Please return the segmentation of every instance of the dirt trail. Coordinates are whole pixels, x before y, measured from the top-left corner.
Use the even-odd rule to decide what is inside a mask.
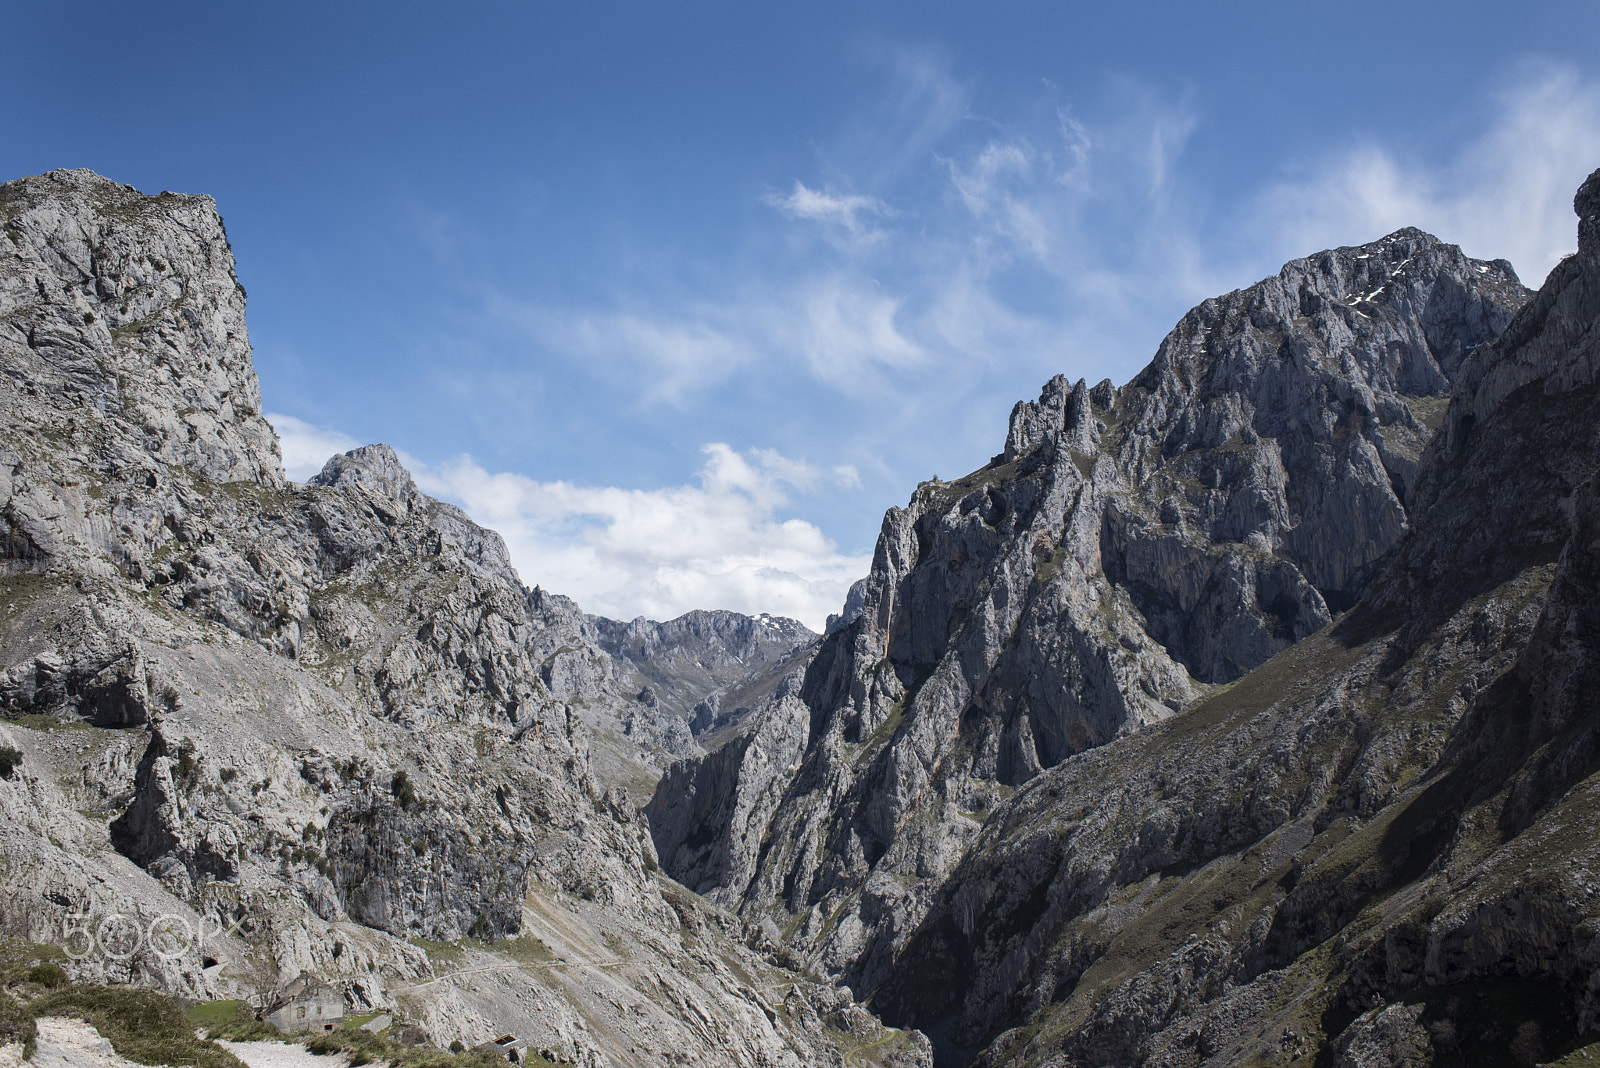
[[[301,1045],[267,1041],[239,1042],[219,1040],[218,1044],[234,1054],[250,1068],[348,1068],[350,1058],[348,1053],[323,1056],[313,1054]]]

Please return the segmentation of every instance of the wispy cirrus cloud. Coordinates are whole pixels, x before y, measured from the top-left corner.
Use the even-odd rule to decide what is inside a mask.
[[[805,219],[833,227],[856,241],[880,240],[885,232],[868,222],[873,217],[887,217],[893,213],[884,202],[874,197],[857,194],[838,194],[810,188],[797,179],[788,194],[768,194],[763,200],[791,219]]]
[[[1576,226],[1571,204],[1574,189],[1600,162],[1600,86],[1567,67],[1532,62],[1491,98],[1481,134],[1462,145],[1452,158],[1435,165],[1414,159],[1401,147],[1368,142],[1310,163],[1264,189],[1253,206],[1258,225],[1269,232],[1273,248],[1298,255],[1329,246],[1370,240],[1404,226],[1417,226],[1462,246],[1471,256],[1510,258],[1526,284],[1537,287],[1558,260],[1576,248]]]
[[[648,377],[640,380],[643,402],[681,404],[687,394],[728,377],[749,362],[755,349],[738,331],[728,329],[725,317],[702,311],[696,318],[656,319],[629,312],[610,314],[590,312],[568,317],[558,312],[547,312],[539,318],[548,338],[584,359],[616,367],[636,366],[648,371]]]
[[[798,428],[784,449],[823,458],[815,468],[774,452],[710,445],[698,472],[678,485],[646,490],[533,480],[460,459],[422,471],[429,484],[508,536],[524,575],[610,615],[669,615],[696,605],[783,612],[817,624],[865,565],[865,555],[841,551],[823,534],[849,488],[865,481],[874,494],[852,537],[867,540],[879,509],[920,477],[974,467],[998,448],[1009,405],[1055,372],[1124,381],[1146,362],[1169,326],[1192,304],[1274,272],[1285,259],[1373,238],[1403,225],[1420,225],[1480,256],[1508,256],[1533,284],[1572,243],[1571,190],[1600,160],[1600,87],[1563,67],[1525,67],[1483,100],[1480,131],[1440,163],[1376,138],[1284,163],[1252,189],[1206,190],[1187,162],[1188,145],[1205,130],[1205,116],[1187,93],[1114,80],[1096,100],[1064,100],[1048,85],[1025,113],[988,117],[935,50],[885,50],[886,88],[799,172],[772,176],[747,252],[718,273],[636,279],[599,299],[561,304],[506,290],[486,271],[470,284],[504,348],[536,353],[570,380],[599,383],[612,409],[675,409],[713,429],[738,405]],[[745,440],[763,443],[760,418],[742,424]],[[700,439],[734,440],[739,432],[710,429]]]
[[[591,369],[601,369],[643,404],[693,405],[701,394],[749,370],[770,375],[775,365],[792,367],[824,386],[855,397],[896,388],[887,376],[923,365],[927,355],[923,346],[906,332],[901,300],[885,293],[880,285],[857,270],[835,268],[776,287],[754,280],[718,302],[706,301],[669,310],[569,310],[500,299],[492,311],[530,341],[557,349]]]

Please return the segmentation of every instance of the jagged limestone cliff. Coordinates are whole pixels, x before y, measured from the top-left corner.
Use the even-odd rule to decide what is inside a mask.
[[[1600,751],[1600,517],[1595,484],[1600,448],[1600,171],[1577,192],[1580,252],[1562,263],[1497,340],[1469,354],[1413,486],[1410,532],[1389,552],[1365,597],[1343,619],[1168,722],[1070,760],[1038,777],[995,813],[906,944],[883,952],[874,1002],[891,1019],[934,1027],[941,1063],[1175,1066],[1283,1063],[1316,1053],[1319,1065],[1537,1064],[1593,1042],[1600,1027],[1600,964],[1593,935],[1600,918],[1600,853],[1594,834]]]
[[[576,605],[520,583],[497,536],[419,491],[387,446],[337,456],[306,486],[285,482],[250,361],[243,298],[220,219],[208,197],[148,196],[79,170],[0,184],[0,589],[0,749],[0,931],[10,938],[68,948],[75,977],[138,982],[190,997],[265,997],[306,968],[338,985],[350,1003],[399,1007],[441,1044],[516,1033],[578,1064],[844,1064],[845,1054],[917,1064],[921,1040],[884,1031],[845,994],[782,970],[741,944],[741,925],[660,878],[645,827],[620,791],[603,789],[590,769],[588,720],[624,717],[639,707]]]
[[[884,981],[889,963],[994,808],[1048,767],[1173,714],[1322,628],[1360,595],[1375,563],[1405,533],[1419,459],[1442,414],[1451,380],[1472,348],[1495,337],[1528,296],[1504,261],[1480,262],[1417,230],[1402,230],[1370,245],[1329,251],[1287,264],[1277,276],[1195,307],[1166,338],[1150,367],[1123,388],[1051,380],[1038,400],[1015,408],[1005,451],[965,479],[920,485],[908,508],[888,512],[857,617],[825,638],[794,702],[751,726],[747,760],[734,748],[669,769],[650,811],[656,844],[668,870],[753,920],[768,919],[797,947],[865,992]]]

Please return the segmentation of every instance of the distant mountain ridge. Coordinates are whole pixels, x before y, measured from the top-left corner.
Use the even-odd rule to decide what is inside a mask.
[[[746,681],[753,675],[782,662],[819,637],[798,621],[763,613],[755,617],[725,610],[694,610],[665,623],[641,618],[626,623],[597,616],[589,616],[607,653],[631,669],[631,677],[649,690],[663,709],[693,723],[699,705],[711,695]]]

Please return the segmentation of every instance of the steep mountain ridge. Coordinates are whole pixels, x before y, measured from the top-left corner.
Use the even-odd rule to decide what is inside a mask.
[[[1600,452],[1600,170],[1578,190],[1579,252],[1560,264],[1498,339],[1471,352],[1458,373],[1447,412],[1414,480],[1412,529],[1386,557],[1366,596],[1340,621],[1167,722],[1069,760],[1031,781],[994,814],[909,940],[877,948],[875,1004],[891,1019],[932,1028],[940,1063],[1173,1066],[1284,1063],[1316,1053],[1319,1065],[1536,1064],[1591,1043],[1600,1022],[1600,962],[1595,953],[1600,853],[1591,829],[1600,795],[1595,683],[1600,681],[1600,521],[1595,482]]]
[[[601,787],[590,767],[588,718],[624,717],[637,707],[584,615],[568,600],[522,586],[498,536],[421,492],[386,445],[335,456],[306,486],[286,482],[260,404],[231,252],[210,198],[144,195],[85,171],[61,171],[0,185],[0,556],[4,560],[0,655],[0,745],[11,752],[0,780],[0,932],[51,953],[64,946],[75,979],[132,981],[188,997],[264,999],[304,969],[328,978],[352,1005],[399,1007],[440,1045],[516,1032],[573,1063],[650,1065],[687,1057],[718,1064],[845,1064],[846,1056],[912,1064],[926,1058],[919,1037],[884,1031],[844,993],[783,970],[742,944],[743,927],[658,877],[649,835],[622,793]]]
[[[681,719],[697,738],[708,733],[725,731],[749,712],[747,700],[756,700],[773,686],[773,679],[788,673],[797,655],[815,642],[818,636],[796,620],[768,615],[751,616],[724,610],[695,610],[664,623],[641,618],[626,623],[592,616],[601,644],[641,688],[641,700]]]
[[[1004,452],[965,479],[921,484],[907,508],[888,511],[856,619],[825,637],[794,701],[752,720],[744,743],[669,769],[647,813],[667,871],[752,920],[769,920],[798,949],[863,991],[872,989],[988,816],[1015,789],[1073,755],[1165,718],[1329,624],[1334,609],[1354,602],[1377,560],[1404,534],[1419,459],[1445,406],[1445,393],[1470,349],[1495,337],[1528,296],[1505,261],[1480,261],[1410,228],[1365,246],[1332,250],[1286,264],[1277,276],[1193,308],[1163,342],[1150,366],[1122,389],[1052,379],[1036,401],[1016,405]]]
[[[625,623],[589,614],[573,621],[587,642],[604,650],[611,659],[606,672],[620,690],[632,695],[632,704],[584,705],[584,718],[594,732],[593,763],[600,780],[623,787],[640,805],[651,799],[663,770],[677,760],[700,755],[735,733],[754,705],[759,706],[817,638],[798,621],[764,614],[754,617],[724,610],[696,610],[664,623],[641,618]]]

